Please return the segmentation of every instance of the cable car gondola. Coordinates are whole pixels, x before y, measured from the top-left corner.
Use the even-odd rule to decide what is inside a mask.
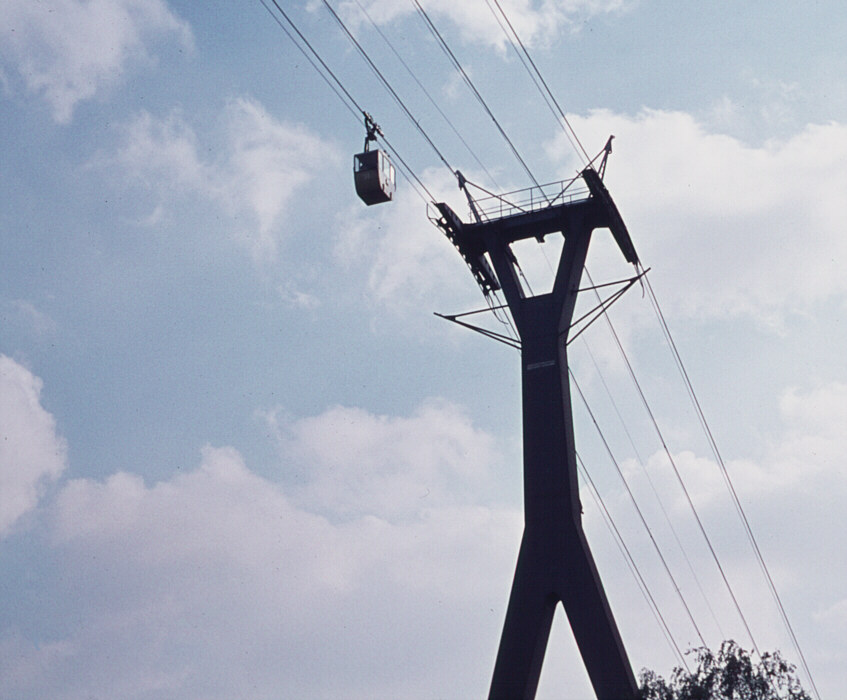
[[[372,205],[392,200],[395,190],[395,170],[387,153],[378,148],[370,150],[370,142],[377,140],[377,134],[382,135],[381,130],[368,113],[364,113],[367,134],[365,139],[364,152],[354,155],[354,179],[356,191],[358,195],[366,205]]]

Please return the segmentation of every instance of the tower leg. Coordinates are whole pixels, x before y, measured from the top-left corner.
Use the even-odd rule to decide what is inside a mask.
[[[525,533],[522,542],[489,695],[490,700],[530,699],[535,696],[556,604],[558,600],[552,592],[552,581],[549,576],[540,575],[539,567],[545,565],[536,543],[531,542]]]
[[[576,525],[566,534],[564,565],[559,571],[557,586],[557,598],[561,599],[586,669],[598,700],[628,700],[635,697],[637,685],[592,555],[580,524]]]
[[[523,408],[525,529],[491,687],[489,698],[533,698],[536,692],[556,602],[562,601],[576,642],[598,700],[634,700],[638,689],[596,566],[583,531],[565,346],[560,342],[556,325],[559,316],[550,296],[523,300],[524,319],[532,312],[534,335],[523,335]]]
[[[579,525],[572,527],[562,527],[554,538],[524,533],[490,690],[489,700],[531,699],[535,697],[556,605],[561,601],[598,700],[631,700],[636,695],[636,685],[591,553]]]

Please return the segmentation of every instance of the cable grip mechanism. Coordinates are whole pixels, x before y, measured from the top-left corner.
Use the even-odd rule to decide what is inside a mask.
[[[377,135],[382,136],[384,135],[380,126],[375,121],[371,115],[367,112],[363,110],[364,122],[366,130],[366,135],[364,145],[364,151],[367,152],[370,150],[370,143],[377,140]]]

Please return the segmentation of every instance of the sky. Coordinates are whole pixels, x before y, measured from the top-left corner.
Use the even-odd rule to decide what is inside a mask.
[[[488,690],[522,530],[520,376],[519,353],[433,316],[481,308],[484,302],[460,256],[427,217],[426,199],[401,175],[394,202],[366,208],[352,188],[352,155],[363,148],[364,125],[329,88],[258,0],[240,3],[163,0],[5,0],[0,6],[0,604],[0,698],[79,699],[466,698]],[[844,556],[847,424],[847,274],[847,53],[847,11],[837,2],[672,3],[659,0],[500,0],[590,155],[616,135],[605,178],[628,227],[822,698],[839,697],[847,655],[847,560]],[[637,284],[609,313],[669,449],[664,451],[605,322],[595,323],[571,348],[572,367],[591,413],[573,392],[577,449],[682,651],[701,644],[591,420],[594,415],[707,644],[750,641],[672,471],[674,458],[758,646],[798,661],[649,302]],[[452,167],[491,191],[507,192],[533,183],[454,70],[408,0],[332,0],[335,8]],[[539,182],[572,178],[581,165],[483,0],[421,2]],[[322,1],[290,0],[281,6],[436,199],[467,215],[456,180],[351,46]],[[584,525],[632,665],[668,674],[677,661],[583,481]],[[564,615],[557,611],[538,698],[594,697]],[[607,230],[594,233],[587,267],[598,284],[632,276]],[[528,278],[543,289],[556,236],[516,248]]]

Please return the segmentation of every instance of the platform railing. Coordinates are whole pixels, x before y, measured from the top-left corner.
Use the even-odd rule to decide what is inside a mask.
[[[486,221],[507,217],[531,211],[536,211],[545,208],[587,199],[590,193],[586,187],[576,185],[577,181],[582,182],[579,177],[568,180],[563,180],[514,191],[498,195],[492,195],[474,200],[480,218]]]

